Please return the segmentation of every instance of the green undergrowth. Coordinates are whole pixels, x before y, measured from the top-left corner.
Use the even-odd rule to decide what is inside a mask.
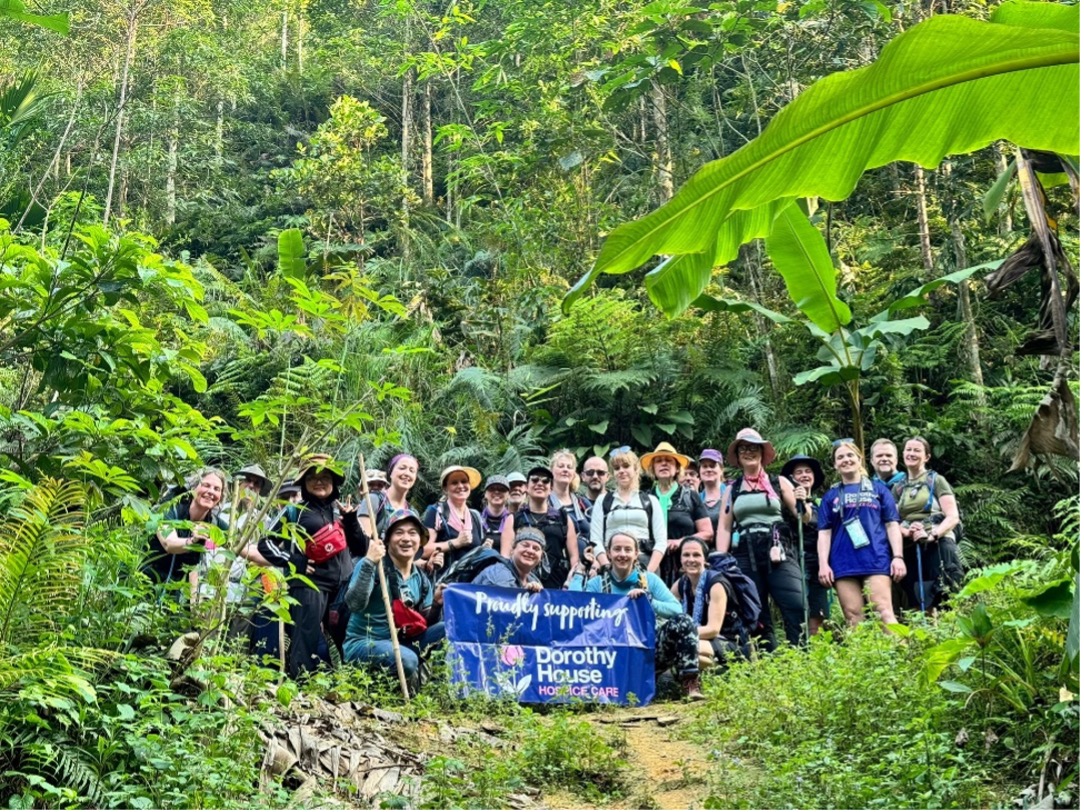
[[[1079,798],[1079,700],[1065,689],[1061,663],[1065,655],[1067,617],[1034,599],[1049,596],[1053,568],[1030,565],[997,578],[980,572],[955,608],[934,619],[911,616],[908,627],[888,636],[873,622],[836,638],[821,633],[805,651],[785,647],[754,662],[734,663],[727,674],[705,679],[707,701],[688,730],[690,736],[708,746],[719,763],[713,772],[707,808],[976,808],[1011,805],[1017,797],[1042,783],[1061,805]]]

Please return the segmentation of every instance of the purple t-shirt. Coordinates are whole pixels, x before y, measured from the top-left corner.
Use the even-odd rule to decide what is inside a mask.
[[[892,555],[885,528],[886,522],[900,522],[898,510],[891,492],[881,481],[864,478],[860,483],[838,484],[829,490],[822,501],[818,513],[818,529],[833,532],[828,561],[836,578],[889,574]],[[856,517],[870,544],[855,548],[851,535],[844,525]]]

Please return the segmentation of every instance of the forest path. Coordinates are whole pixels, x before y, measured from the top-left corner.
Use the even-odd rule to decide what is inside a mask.
[[[598,808],[634,809],[701,809],[709,791],[708,777],[715,764],[707,748],[683,738],[680,732],[702,704],[666,703],[645,708],[627,708],[597,716],[590,717],[592,724],[616,727],[623,734],[630,785],[628,797],[603,799],[595,806],[565,791],[546,793],[543,800],[547,808],[591,809]]]

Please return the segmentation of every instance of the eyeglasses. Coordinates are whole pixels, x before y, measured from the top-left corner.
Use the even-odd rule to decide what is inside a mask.
[[[628,445],[624,445],[620,447],[615,449],[614,449],[609,453],[609,457],[612,458],[618,455],[628,453],[631,451],[631,447]]]
[[[551,484],[551,478],[539,476],[532,476],[528,478],[530,484],[542,484],[547,485]]]
[[[600,477],[606,475],[607,471],[602,469],[593,469],[589,470],[584,470],[583,473],[584,477]]]
[[[834,449],[845,443],[854,444],[854,439],[849,437],[845,438],[842,438],[832,441],[832,448]]]
[[[758,453],[761,449],[759,445],[739,444],[736,448],[737,453]]]

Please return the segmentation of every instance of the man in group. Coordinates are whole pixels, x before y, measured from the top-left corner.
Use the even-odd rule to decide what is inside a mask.
[[[366,478],[369,490],[375,495],[385,490],[388,484],[388,480],[384,471],[379,469],[366,469]]]
[[[606,493],[606,487],[609,477],[609,469],[606,461],[599,456],[591,456],[584,461],[581,476],[585,489],[583,495],[592,505]]]
[[[905,480],[906,476],[905,472],[897,470],[898,456],[898,451],[894,442],[886,438],[881,438],[874,441],[870,449],[870,457],[875,474],[879,477],[886,486],[890,488],[898,482]]]
[[[506,507],[513,515],[517,513],[526,501],[527,479],[520,471],[515,471],[505,476],[509,490],[506,502]]]

